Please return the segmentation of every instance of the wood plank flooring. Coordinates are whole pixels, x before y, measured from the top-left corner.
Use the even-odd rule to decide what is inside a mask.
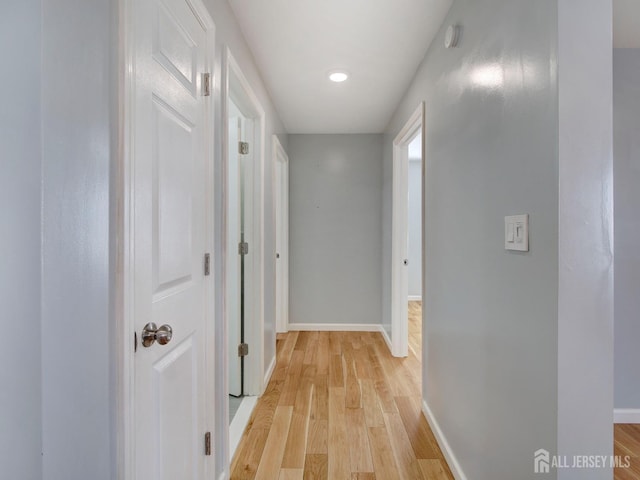
[[[640,424],[616,424],[614,427],[614,455],[623,457],[630,456],[630,466],[627,468],[614,468],[614,480],[640,480]]]
[[[260,398],[241,441],[231,466],[231,479],[236,480],[386,480],[403,479],[454,480],[421,410],[421,377],[419,332],[414,332],[409,357],[403,360],[392,357],[380,334],[365,332],[292,332],[278,336],[276,368],[264,396]],[[420,315],[415,307],[412,315]]]
[[[263,479],[268,480],[379,480],[406,479],[453,480],[452,475],[421,411],[421,302],[409,302],[409,358],[397,360],[390,355],[382,337],[376,333],[296,332],[278,336],[276,369],[264,395],[260,398],[232,463],[231,480]],[[614,480],[640,480],[640,425],[618,425],[614,429],[614,455],[631,457],[630,468],[615,468]]]
[[[418,361],[421,362],[422,342],[422,301],[408,301],[408,315],[409,323],[408,327],[409,337],[409,349],[412,350]]]

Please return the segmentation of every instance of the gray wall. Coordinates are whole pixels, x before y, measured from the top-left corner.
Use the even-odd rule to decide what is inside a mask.
[[[610,372],[610,340],[605,327],[611,319],[610,236],[610,124],[608,133],[607,35],[610,43],[610,1],[530,0],[456,0],[385,134],[383,232],[391,230],[391,141],[421,101],[426,101],[426,272],[424,321],[426,344],[423,354],[423,394],[463,471],[472,479],[556,478],[555,471],[545,477],[533,473],[533,452],[538,449],[591,452],[611,454]],[[530,214],[530,252],[518,253],[504,251],[504,215]],[[455,50],[443,48],[444,32],[449,24],[462,25],[460,44]],[[611,478],[610,470],[558,472],[561,478]],[[559,101],[558,52],[562,45],[563,65],[563,102]],[[385,235],[383,271],[390,271],[390,237]],[[573,38],[591,38],[589,50]],[[383,323],[388,323],[389,305],[385,302]],[[570,364],[570,355],[578,355],[582,363]],[[386,283],[383,298],[388,298],[390,284]],[[568,386],[559,389],[559,375]],[[555,416],[562,405],[561,419]],[[580,201],[580,193],[590,201]],[[593,76],[586,82],[580,76]]]
[[[115,55],[117,42],[111,35],[114,3],[107,0],[91,0],[79,3],[73,0],[51,0],[43,3],[42,43],[43,95],[42,114],[43,174],[42,271],[43,461],[44,480],[91,478],[97,480],[113,478],[115,470],[112,454],[113,402],[116,393],[111,387],[111,362],[116,359],[111,349],[113,329],[110,314],[109,224],[110,216],[111,135],[117,124],[113,122],[109,111],[112,88],[111,54]]]
[[[0,250],[4,253],[0,270],[0,303],[3,308],[2,326],[3,340],[0,351],[0,464],[3,478],[34,480],[42,477],[41,438],[40,274],[40,187],[41,175],[40,120],[40,85],[41,1],[27,0],[19,2],[2,2],[0,9],[0,55],[3,60],[0,70],[0,88],[2,103],[0,110]]]
[[[640,197],[640,49],[615,49],[613,60],[614,143],[615,223],[615,396],[615,408],[640,408],[640,303]]]
[[[423,361],[423,389],[425,398],[467,477],[479,480],[533,478],[533,452],[539,448],[556,450],[558,270],[558,134],[556,70],[550,59],[556,59],[557,1],[499,0],[484,1],[456,0],[389,126],[385,138],[385,206],[391,204],[391,141],[423,99],[426,103],[426,274],[424,319],[426,344]],[[524,254],[504,251],[504,216],[529,212],[531,224],[531,251]],[[446,50],[443,45],[445,27],[457,23],[463,27],[459,48]],[[383,230],[391,231],[391,209],[385,208]],[[390,248],[385,249],[385,269],[389,270]]]
[[[381,320],[380,311],[381,272],[380,257],[382,253],[381,234],[382,168],[382,135],[289,135],[290,181],[290,322],[320,324],[332,323],[355,324],[379,324]]]
[[[568,456],[590,452],[601,455],[613,455],[613,193],[612,44],[612,0],[558,0],[558,149],[558,307],[558,411],[557,427],[558,451]],[[558,471],[558,480],[598,480],[612,477],[612,468],[587,470],[565,469]]]

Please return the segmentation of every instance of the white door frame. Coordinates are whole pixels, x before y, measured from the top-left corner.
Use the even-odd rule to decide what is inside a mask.
[[[289,245],[288,241],[289,235],[289,221],[288,208],[289,190],[288,186],[289,170],[289,161],[288,156],[277,136],[273,134],[273,149],[272,156],[273,160],[272,183],[274,187],[273,202],[273,222],[275,226],[275,239],[274,244],[277,250],[278,227],[276,207],[278,198],[280,198],[282,203],[282,228],[284,235],[282,246],[279,252],[275,252],[281,256],[275,262],[280,262],[280,266],[282,273],[282,292],[278,292],[277,264],[275,271],[276,271],[275,282],[276,306],[275,310],[277,314],[277,308],[278,296],[280,296],[282,314],[280,319],[276,313],[276,332],[280,333],[284,333],[288,332],[289,320],[289,310],[288,306],[289,292]],[[286,185],[282,185],[280,182],[276,181],[279,163],[285,164],[285,177]],[[278,191],[278,186],[282,187],[282,191]],[[284,202],[282,199],[284,193]]]
[[[237,246],[226,245],[227,207],[229,188],[226,184],[229,148],[234,148],[228,145],[229,134],[228,127],[229,98],[233,97],[235,103],[246,117],[254,121],[254,144],[249,146],[253,151],[253,193],[253,222],[251,226],[251,237],[247,239],[252,257],[252,261],[245,265],[246,271],[245,276],[251,276],[251,284],[255,287],[250,303],[244,306],[247,313],[245,328],[245,342],[249,344],[249,354],[245,359],[245,394],[250,395],[261,395],[264,390],[264,284],[264,169],[266,128],[265,123],[265,112],[252,88],[229,49],[225,47],[222,65],[222,108],[223,128],[222,143],[224,189],[223,196],[223,257],[225,257],[229,248],[237,249]],[[228,370],[227,351],[219,358],[221,367],[226,376]],[[226,298],[226,269],[223,264],[223,298]],[[224,331],[228,332],[228,320],[225,307],[223,307]],[[227,380],[225,376],[224,386],[227,390]],[[224,391],[225,397],[230,392]]]
[[[114,173],[114,212],[112,216],[115,226],[112,248],[115,256],[114,328],[115,382],[117,403],[115,407],[116,423],[116,478],[123,480],[133,480],[135,476],[135,441],[135,373],[134,346],[136,341],[134,317],[135,258],[134,241],[134,188],[135,152],[133,147],[135,136],[136,75],[134,32],[136,0],[118,0],[119,17],[118,28],[120,43],[118,51],[118,84],[117,88],[118,110],[118,135],[116,167]],[[215,368],[215,360],[211,350],[215,340],[214,297],[212,292],[206,300],[206,344],[209,348],[205,354],[209,381],[205,387],[206,402],[212,407],[206,410],[206,422],[209,430],[214,431],[216,403],[213,379]],[[214,242],[213,232],[214,196],[214,145],[213,136],[207,136],[206,154],[207,158],[206,243],[207,251],[213,252]],[[202,0],[185,0],[207,31],[205,71],[213,73],[215,53],[215,24]],[[213,99],[207,99],[205,106],[207,120],[202,127],[211,132],[215,129]],[[212,478],[215,472],[213,456],[210,461],[205,462],[205,478]]]
[[[396,357],[406,357],[408,353],[408,270],[405,261],[407,257],[408,222],[408,146],[418,133],[422,133],[422,179],[421,183],[422,195],[421,215],[422,223],[422,290],[424,299],[424,280],[425,276],[424,261],[424,229],[425,167],[425,142],[424,127],[425,105],[422,101],[415,111],[393,141],[392,222],[391,313],[391,354]]]

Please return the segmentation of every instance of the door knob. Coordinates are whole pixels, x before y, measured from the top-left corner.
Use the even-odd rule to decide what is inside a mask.
[[[166,345],[171,341],[172,337],[172,328],[167,324],[163,325],[158,328],[154,322],[149,322],[143,329],[141,337],[142,341],[142,345],[145,347],[150,347],[156,341],[161,345]]]
[[[408,265],[408,259],[405,259],[403,262],[403,263],[405,266]]]

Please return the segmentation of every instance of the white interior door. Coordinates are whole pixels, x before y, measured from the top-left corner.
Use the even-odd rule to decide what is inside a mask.
[[[277,138],[274,136],[275,177],[274,194],[276,245],[276,326],[278,332],[288,332],[288,206],[288,159]]]
[[[214,27],[201,6],[187,0],[135,0],[134,5],[134,43],[135,99],[131,158],[133,163],[133,223],[131,234],[133,241],[133,316],[138,342],[135,358],[135,480],[205,479],[206,458],[204,447],[205,432],[211,430],[205,406],[212,410],[213,399],[208,396],[214,372],[207,362],[212,362],[210,334],[212,276],[205,276],[204,257],[207,250],[211,192],[209,136],[210,101],[204,97],[204,74],[209,64],[208,55],[214,55],[210,45]],[[160,344],[162,327],[154,343],[143,346],[142,331],[151,323],[172,328],[172,337],[167,344]]]
[[[241,240],[241,213],[242,205],[241,196],[242,192],[240,160],[237,146],[240,138],[241,122],[241,113],[231,101],[229,113],[229,139],[229,157],[227,173],[228,196],[227,203],[227,247],[226,263],[227,267],[226,278],[227,285],[226,294],[226,308],[228,323],[228,378],[229,394],[236,396],[241,395],[241,361],[238,355],[238,348],[241,338],[241,292],[242,288],[241,279],[241,258],[238,252],[238,246]]]
[[[229,101],[229,139],[227,178],[228,192],[227,201],[227,290],[228,348],[228,383],[230,395],[239,396],[246,393],[245,370],[247,366],[238,353],[239,344],[248,342],[245,327],[248,318],[253,314],[251,298],[252,294],[252,270],[253,252],[252,223],[253,219],[252,154],[250,140],[252,136],[252,120],[246,118],[234,102]],[[239,153],[239,142],[249,143],[249,153]],[[249,245],[249,253],[241,253],[239,247],[240,243]]]
[[[247,81],[228,48],[223,57],[223,77],[222,84],[223,104],[228,119],[234,104],[241,113],[241,140],[248,143],[248,154],[239,155],[238,166],[241,170],[242,202],[242,231],[245,241],[248,245],[248,251],[241,259],[244,265],[242,296],[242,306],[244,314],[244,342],[248,347],[248,354],[241,360],[244,364],[244,394],[249,395],[259,395],[263,392],[264,362],[263,350],[264,340],[264,200],[263,151],[265,128],[265,115]],[[226,163],[232,161],[232,152],[238,152],[238,144],[228,144]],[[238,347],[237,343],[229,346],[229,351],[225,361],[232,360],[231,355],[237,357]],[[237,245],[227,244],[228,254],[239,254]],[[231,189],[228,184],[225,195],[226,204]],[[227,134],[225,141],[230,141]]]

